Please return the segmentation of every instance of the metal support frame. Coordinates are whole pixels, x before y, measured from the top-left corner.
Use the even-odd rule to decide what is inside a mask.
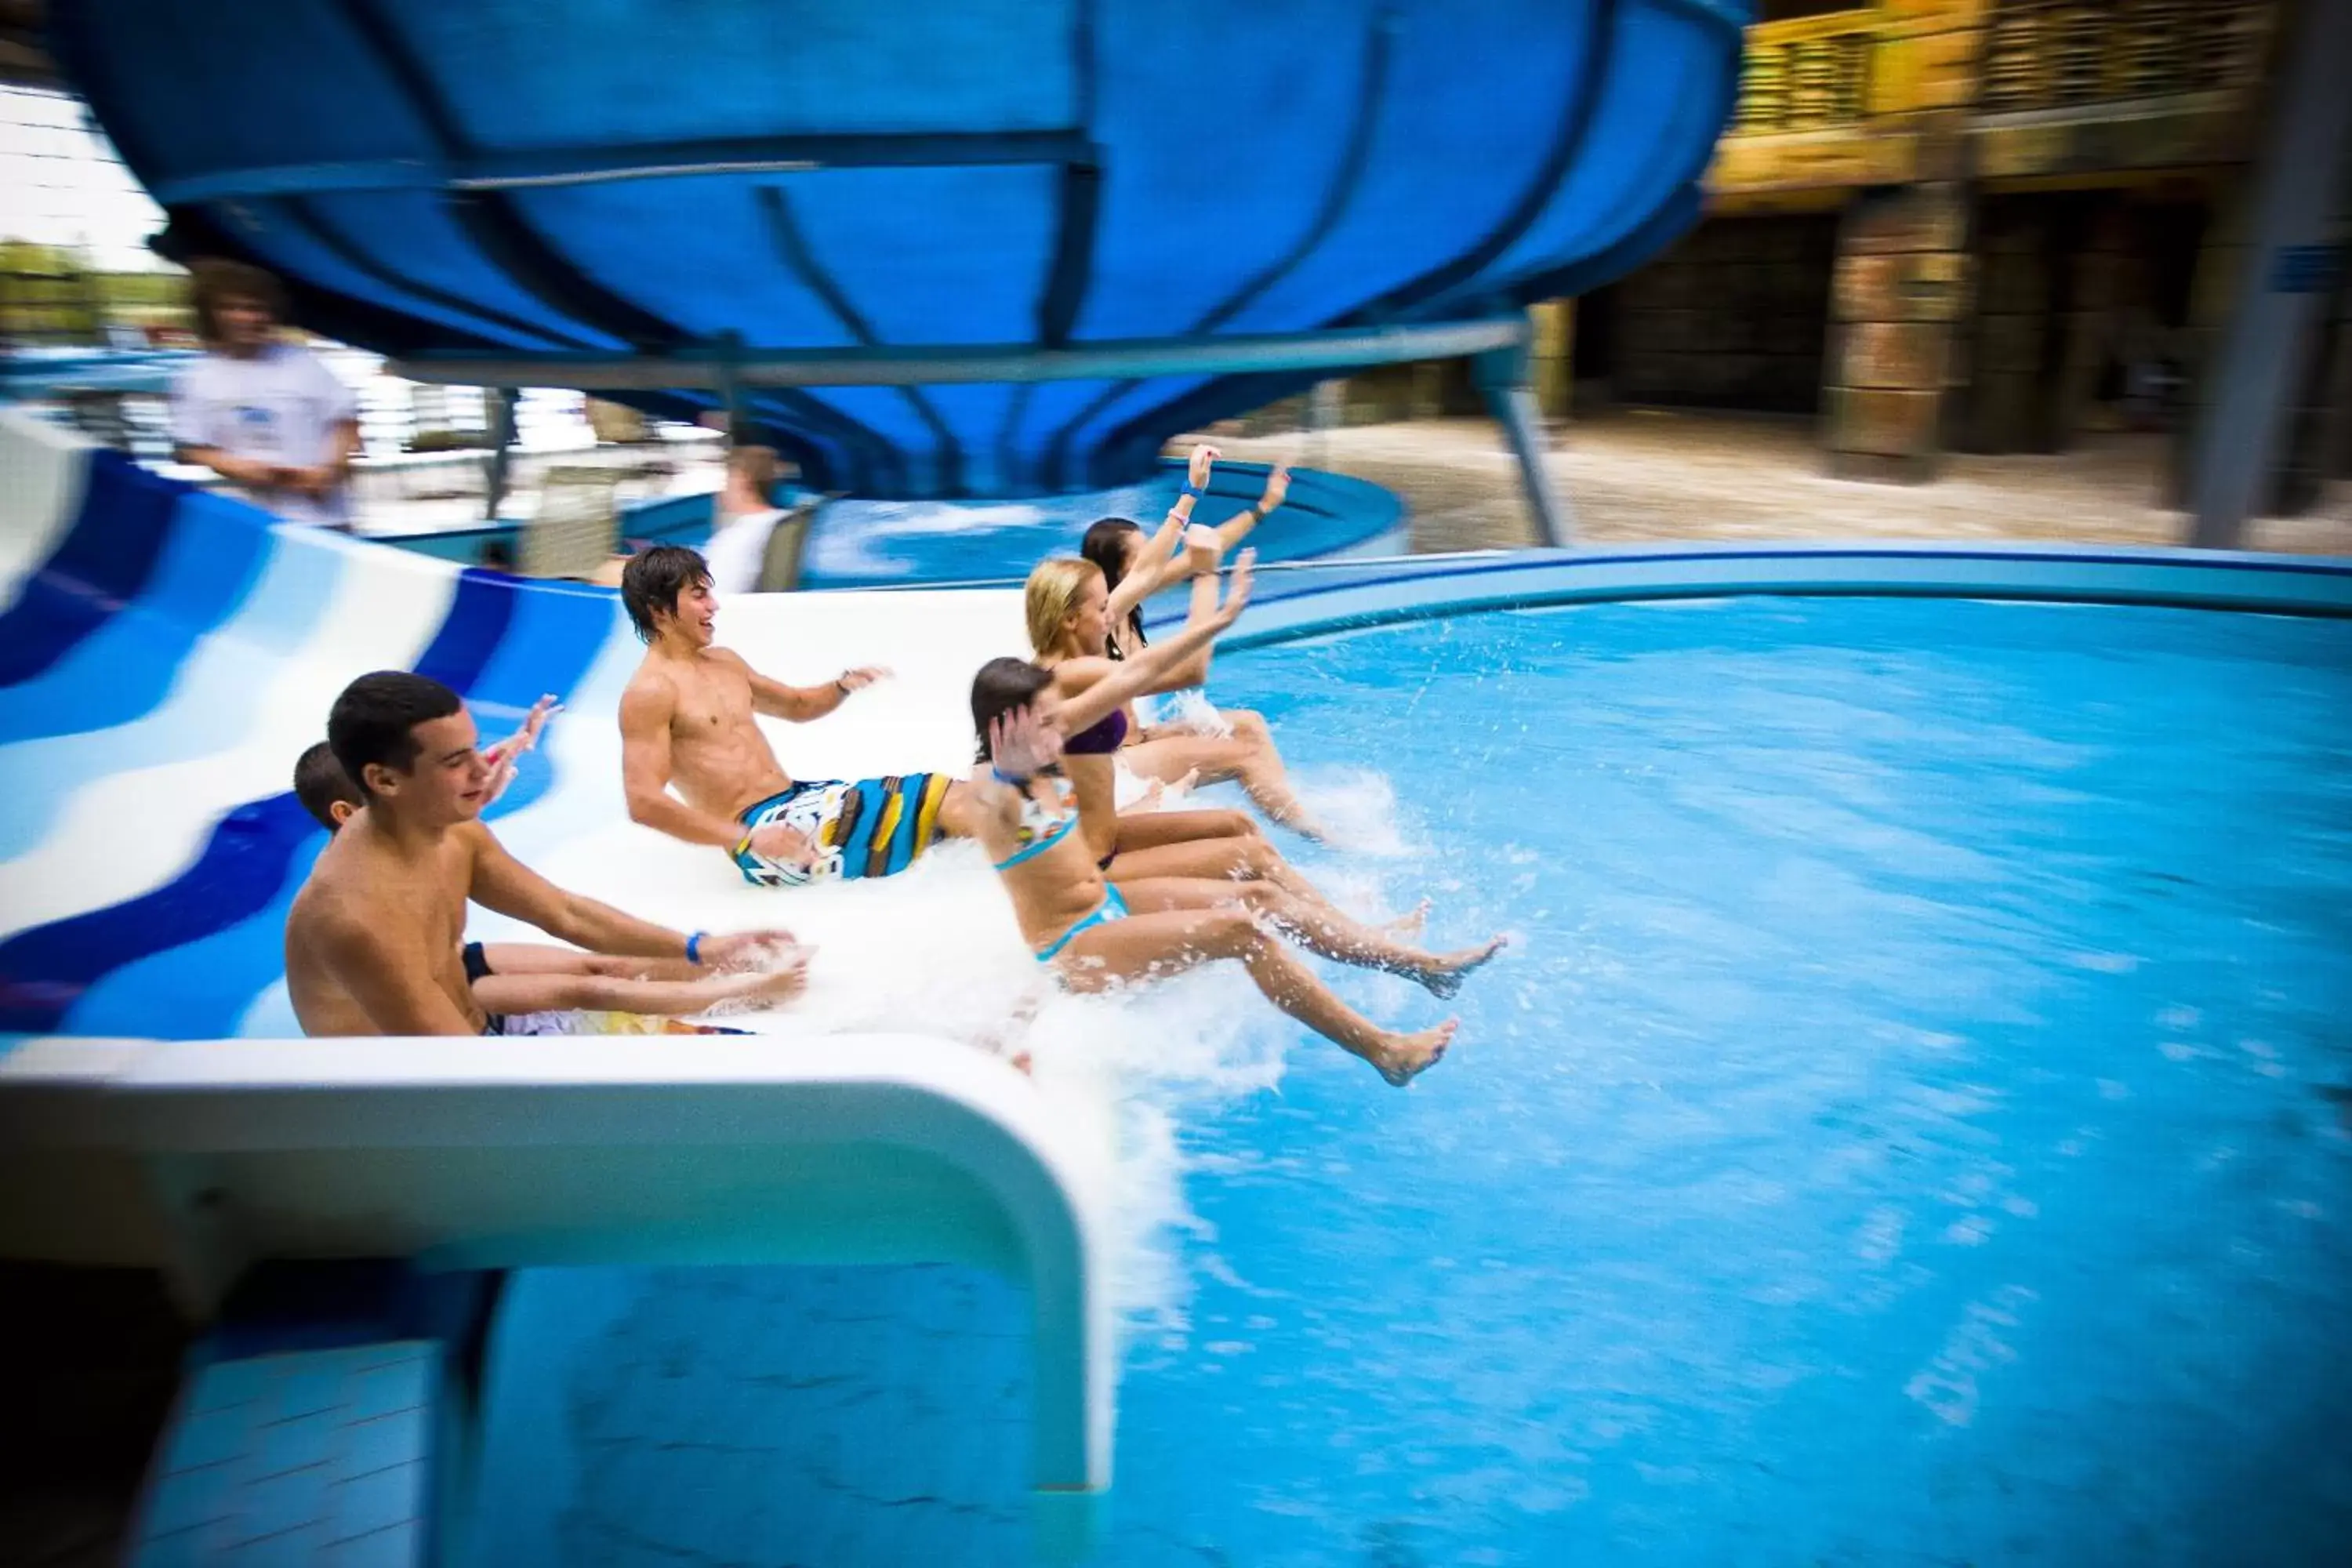
[[[730,139],[614,147],[559,147],[483,153],[469,147],[444,146],[436,156],[365,159],[300,164],[257,164],[158,181],[151,192],[165,206],[349,191],[416,190],[499,191],[719,174],[784,174],[832,168],[971,167],[1066,163],[1091,151],[1082,130],[975,132],[874,133]],[[395,36],[389,22],[365,12],[373,41]]]
[[[1474,363],[1474,379],[1517,458],[1529,509],[1541,543],[1558,549],[1573,543],[1575,523],[1572,510],[1551,484],[1546,461],[1547,447],[1541,410],[1529,379],[1528,353],[1524,337],[1517,346],[1480,354]]]
[[[517,406],[520,394],[519,388],[508,387],[493,390],[490,423],[491,449],[487,461],[486,482],[485,521],[496,522],[510,480],[513,448],[517,439]]]
[[[742,349],[740,335],[730,332],[723,341],[717,386],[724,421],[723,447],[730,454],[740,442],[744,410],[740,366]]]
[[[886,347],[814,351],[752,350],[731,354],[718,344],[666,354],[554,353],[488,357],[425,355],[395,361],[392,373],[415,382],[488,386],[562,386],[591,391],[722,390],[730,375],[745,387],[887,386],[1246,374],[1332,368],[1524,351],[1529,330],[1524,319],[1513,318],[1285,334],[1255,334],[1213,338],[1108,341],[1045,349],[1016,344]]]
[[[2318,314],[2329,298],[2335,268],[2343,265],[2343,247],[2331,244],[2345,159],[2352,145],[2352,99],[2340,83],[2343,63],[2352,58],[2352,0],[2305,0],[2294,12],[2298,37],[2289,41],[2277,112],[2260,170],[2261,185],[2239,295],[2194,439],[2190,496],[2190,544],[2222,549],[2237,547],[2289,432],[2288,402],[2306,376]]]

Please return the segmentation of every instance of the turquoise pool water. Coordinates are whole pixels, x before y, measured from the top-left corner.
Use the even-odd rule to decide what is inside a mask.
[[[2346,1328],[2352,1289],[2352,623],[2173,610],[1909,600],[1761,599],[1480,614],[1318,637],[1221,658],[1216,695],[1267,712],[1295,767],[1384,775],[1403,853],[1374,864],[1391,893],[1433,892],[1440,937],[1513,930],[1514,953],[1465,993],[1457,1052],[1404,1095],[1328,1047],[1296,1041],[1278,1089],[1187,1109],[1184,1321],[1136,1335],[1126,1358],[1107,1563],[1160,1564],[2320,1563],[2352,1535]],[[1018,1298],[992,1280],[925,1270],[539,1273],[511,1287],[491,1401],[486,1542],[509,1556],[551,1542],[591,1563],[1021,1561],[1025,1369]],[[1383,1012],[1427,1013],[1387,979],[1345,974],[1341,988]]]

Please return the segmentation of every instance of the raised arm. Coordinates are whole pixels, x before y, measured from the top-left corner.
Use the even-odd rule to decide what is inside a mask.
[[[745,828],[731,819],[688,805],[668,792],[672,773],[671,729],[676,702],[675,692],[666,680],[656,679],[633,683],[625,692],[619,705],[625,793],[630,819],[688,843],[731,848],[744,841]]]
[[[1204,443],[1194,447],[1188,459],[1188,488],[1136,557],[1136,564],[1110,593],[1105,614],[1111,626],[1124,626],[1129,613],[1172,578],[1174,557],[1179,542],[1191,521],[1197,494],[1205,488],[1220,451]]]
[[[1018,824],[1027,780],[1062,756],[1061,731],[1039,724],[1032,709],[1024,708],[992,720],[988,734],[989,757],[975,767],[967,790],[974,804],[978,824],[990,830],[978,836],[993,846],[1012,838]]]
[[[1191,619],[1177,637],[1146,649],[1139,657],[1120,662],[1117,669],[1061,705],[1055,725],[1064,736],[1080,732],[1137,696],[1165,685],[1171,673],[1204,650],[1236,620],[1246,605],[1252,585],[1254,552],[1245,550],[1234,565],[1223,605],[1207,616]],[[1213,594],[1215,578],[1204,579]]]
[[[1215,527],[1222,550],[1228,552],[1237,549],[1256,525],[1284,503],[1290,480],[1290,471],[1287,463],[1276,463],[1271,468],[1264,489],[1258,500],[1240,513]]]
[[[1217,565],[1223,552],[1223,529],[1196,528],[1188,531],[1184,569],[1191,576],[1192,584],[1186,626],[1206,622],[1219,613]],[[1168,661],[1147,691],[1174,690],[1206,683],[1213,653],[1213,643],[1203,642],[1183,657]],[[1160,650],[1146,649],[1146,657]]]
[[[889,670],[880,667],[863,667],[847,670],[823,686],[794,687],[762,675],[738,658],[751,686],[754,710],[763,715],[795,722],[806,722],[834,712],[850,694],[889,676]]]
[[[561,703],[552,694],[544,695],[532,706],[519,730],[502,741],[482,750],[482,755],[492,770],[486,786],[486,801],[497,801],[511,783],[520,756],[534,748],[547,720],[561,709]]]

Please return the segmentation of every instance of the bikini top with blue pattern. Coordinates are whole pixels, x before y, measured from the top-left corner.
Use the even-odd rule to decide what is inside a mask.
[[[1020,820],[1014,837],[1021,847],[1007,858],[995,863],[995,869],[1003,870],[1046,852],[1078,826],[1077,813],[1069,806],[1068,786],[1056,781],[1056,804],[1050,805],[1024,792]]]

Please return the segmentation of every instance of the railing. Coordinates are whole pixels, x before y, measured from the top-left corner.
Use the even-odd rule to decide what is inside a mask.
[[[2273,6],[2272,0],[2000,0],[1990,19],[1981,79],[1980,108],[1994,112],[2042,110],[2232,89],[2250,83],[2256,74]]]
[[[1858,121],[1867,113],[1870,64],[1874,43],[1875,12],[1865,7],[1751,27],[1748,31],[1738,102],[1731,130],[1735,135],[1815,130]]]

